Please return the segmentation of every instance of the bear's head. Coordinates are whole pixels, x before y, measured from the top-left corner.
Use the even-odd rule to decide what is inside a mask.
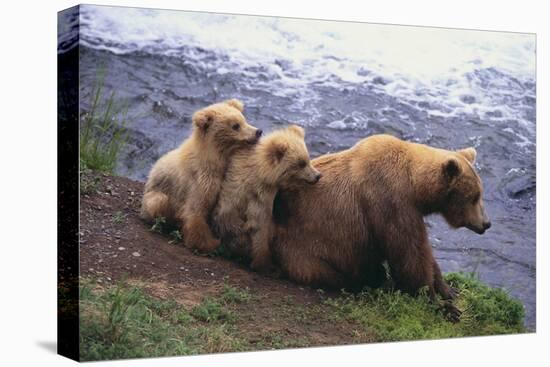
[[[223,102],[214,104],[206,107],[194,113],[192,119],[195,130],[201,138],[208,140],[222,149],[225,149],[237,146],[241,144],[255,144],[260,137],[263,131],[248,124],[243,114],[244,104],[238,100],[234,99],[230,99]]]
[[[296,125],[291,125],[284,129],[276,131],[265,137],[261,143],[261,147],[263,151],[263,158],[267,163],[266,169],[270,171],[270,176],[273,177],[273,183],[282,188],[289,188],[300,185],[302,183],[314,184],[318,182],[321,177],[321,173],[312,166],[304,139],[305,135],[303,128]]]
[[[441,167],[441,172],[446,188],[446,195],[441,212],[445,219],[454,228],[465,227],[479,234],[483,234],[491,225],[488,217],[485,212],[482,198],[483,188],[481,180],[473,166],[477,154],[475,148],[469,148],[452,152],[446,159]]]

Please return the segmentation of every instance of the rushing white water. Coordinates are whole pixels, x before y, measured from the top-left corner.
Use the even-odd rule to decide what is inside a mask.
[[[523,88],[523,83],[535,83],[535,35],[527,34],[372,24],[362,23],[214,14],[191,12],[93,6],[81,6],[81,41],[83,45],[120,53],[143,51],[177,56],[182,47],[196,46],[230,56],[228,60],[218,60],[218,72],[223,73],[240,66],[244,69],[252,65],[264,65],[269,73],[281,79],[283,83],[277,83],[278,94],[291,92],[311,82],[333,83],[332,75],[343,81],[356,83],[377,81],[376,85],[387,93],[412,103],[423,101],[429,103],[429,111],[435,115],[452,116],[461,113],[491,114],[504,120],[515,119],[528,124],[525,118],[501,103],[509,93],[519,97],[534,98],[534,89]],[[503,74],[498,78],[492,77],[490,84],[481,76],[472,73],[477,70],[493,70]]]

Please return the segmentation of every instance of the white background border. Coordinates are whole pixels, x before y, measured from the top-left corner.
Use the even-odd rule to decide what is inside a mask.
[[[31,2],[5,2],[0,12],[0,22],[2,42],[0,90],[2,94],[0,133],[0,213],[1,217],[0,284],[0,364],[4,366],[22,365],[63,366],[74,363],[55,354],[56,326],[56,55],[57,11],[78,4],[71,1],[57,1]],[[245,0],[143,1],[119,1],[95,1],[101,4],[309,18],[525,32],[537,33],[537,224],[537,333],[517,336],[484,337],[437,341],[393,343],[269,352],[260,352],[98,363],[93,365],[145,366],[296,365],[371,365],[476,366],[482,365],[501,366],[540,365],[549,361],[548,347],[543,348],[543,340],[548,338],[548,283],[548,270],[545,266],[548,259],[548,228],[541,224],[547,220],[548,204],[548,169],[544,159],[548,154],[548,129],[545,125],[550,115],[544,101],[550,102],[548,72],[550,68],[547,44],[550,24],[544,8],[545,1],[513,1],[463,0],[459,1],[381,0],[375,2],[344,0],[324,3],[293,0],[255,1]]]

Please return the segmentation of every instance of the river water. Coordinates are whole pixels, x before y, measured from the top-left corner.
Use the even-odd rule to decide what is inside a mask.
[[[535,329],[536,267],[536,152],[535,35],[526,34],[246,16],[95,6],[80,6],[80,13],[66,14],[68,27],[60,29],[60,53],[80,42],[80,89],[82,110],[89,108],[91,92],[98,79],[98,70],[106,70],[104,88],[128,104],[129,143],[118,165],[118,173],[142,181],[156,158],[180,143],[191,132],[190,116],[196,109],[227,98],[238,98],[245,102],[247,120],[267,132],[292,121],[306,127],[306,141],[312,157],[348,148],[359,140],[372,134],[387,133],[406,139],[448,149],[474,146],[478,152],[476,167],[485,185],[485,206],[494,226],[482,237],[466,229],[451,230],[438,215],[426,219],[437,259],[443,270],[475,272],[487,284],[504,288],[524,303],[527,312],[526,324],[531,331]],[[80,34],[75,36],[80,21]]]

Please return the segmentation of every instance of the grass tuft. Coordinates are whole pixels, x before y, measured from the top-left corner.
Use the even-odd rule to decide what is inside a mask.
[[[128,108],[127,103],[118,101],[115,90],[105,96],[104,88],[105,72],[104,70],[98,73],[96,84],[92,91],[91,106],[89,111],[81,117],[80,142],[79,141],[80,153],[80,159],[81,169],[85,168],[109,173],[113,173],[119,154],[125,145],[127,140],[127,133],[125,127]]]
[[[446,280],[453,286],[459,289],[459,296],[455,302],[457,306],[463,313],[459,323],[454,324],[447,321],[437,306],[430,302],[425,294],[415,297],[403,293],[399,291],[371,290],[355,295],[347,295],[343,297],[326,299],[325,303],[333,307],[336,319],[343,318],[360,323],[367,329],[375,334],[380,341],[393,341],[448,338],[455,337],[516,333],[525,332],[523,324],[524,312],[522,304],[517,300],[511,298],[505,291],[488,287],[470,275],[451,273],[445,276]]]
[[[94,288],[90,280],[83,279],[80,289],[80,344],[82,361],[128,358],[170,356],[243,350],[245,344],[236,331],[234,324],[238,317],[230,308],[233,303],[246,302],[250,297],[246,292],[238,290],[226,285],[220,297],[208,297],[190,310],[172,300],[168,301],[155,299],[145,294],[141,288],[120,285],[106,289]]]

